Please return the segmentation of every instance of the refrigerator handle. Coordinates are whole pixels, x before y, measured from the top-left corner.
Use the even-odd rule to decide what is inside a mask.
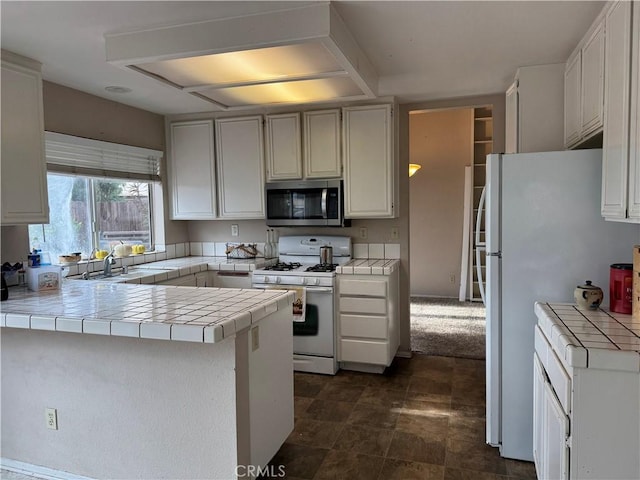
[[[483,279],[481,260],[481,252],[486,251],[486,247],[477,247],[475,252],[476,256],[476,269],[478,281],[479,290],[482,301],[486,307],[485,291],[484,278]]]
[[[486,184],[482,190],[478,206],[478,212],[476,217],[475,234],[475,243],[476,247],[479,246],[485,246],[486,243],[480,241],[480,237],[482,221],[483,213],[485,204],[486,190]]]
[[[481,232],[482,218],[485,204],[486,192],[486,184],[482,190],[480,200],[479,199],[478,212],[476,217],[475,234],[475,244],[476,266],[476,270],[480,295],[484,305],[486,305],[484,279],[482,274],[481,253],[486,250],[486,242],[481,242]]]

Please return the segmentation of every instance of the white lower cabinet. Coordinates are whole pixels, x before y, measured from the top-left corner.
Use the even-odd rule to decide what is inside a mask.
[[[340,367],[345,368],[344,362],[381,366],[387,366],[391,364],[399,346],[398,317],[398,270],[388,275],[338,275],[339,306],[338,327],[338,361],[343,362]]]
[[[564,408],[569,409],[567,405],[563,408],[552,383],[553,375],[549,376],[548,371],[562,367],[543,337],[537,337],[544,334],[536,326],[536,352],[534,356],[534,383],[533,387],[534,397],[533,426],[534,424],[533,440],[534,450],[533,454],[537,473],[539,479],[560,480],[569,478],[569,449],[568,445],[570,429],[568,412]],[[565,390],[566,385],[555,384],[558,390]]]
[[[209,281],[207,286],[210,286],[218,288],[236,288],[247,289],[251,288],[251,274],[248,272],[224,271],[209,271]]]
[[[156,283],[156,285],[184,286],[199,287],[205,287],[210,286],[208,280],[208,272],[200,272],[195,274],[191,274],[172,279],[167,280]]]
[[[543,332],[562,330],[559,326],[548,327],[543,331],[539,323],[535,328],[535,351],[533,361],[534,380],[533,389],[533,453],[538,480],[556,480],[569,479],[590,480],[635,479],[640,478],[640,385],[638,367],[634,371],[619,369],[614,362],[609,368],[591,367],[587,358],[599,361],[596,349],[589,350],[589,357],[585,356],[586,366],[580,367],[572,366],[572,362],[580,363],[579,350],[569,346],[557,347],[562,341]],[[629,354],[637,356],[637,352],[619,351],[621,361],[631,358]]]

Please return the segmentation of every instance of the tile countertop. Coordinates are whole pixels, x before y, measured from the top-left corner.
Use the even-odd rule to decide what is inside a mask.
[[[266,259],[262,257],[247,259],[229,259],[224,257],[190,256],[133,265],[129,267],[138,270],[138,274],[134,276],[116,276],[103,280],[112,283],[151,284],[209,270],[214,271],[226,271],[249,272],[275,262],[278,259]],[[69,279],[77,279],[79,276],[75,276]],[[149,270],[148,275],[143,270]],[[117,271],[118,267],[114,267]]]
[[[534,309],[538,319],[538,324],[556,352],[563,362],[571,367],[598,368],[640,372],[640,320],[629,315],[610,312],[603,309],[592,310],[579,308],[572,304],[564,304],[536,302]]]
[[[7,327],[141,338],[206,343],[216,343],[228,338],[258,322],[266,316],[278,310],[291,308],[294,293],[278,290],[263,290],[141,285],[132,285],[94,281],[64,280],[60,290],[37,292],[32,292],[23,287],[12,288],[10,299],[0,304],[0,327]]]
[[[400,261],[396,259],[354,259],[343,265],[336,267],[336,274],[357,275],[389,275],[399,267]]]

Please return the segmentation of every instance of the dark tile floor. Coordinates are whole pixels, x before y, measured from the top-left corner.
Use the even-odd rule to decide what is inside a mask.
[[[404,480],[418,479],[433,480],[495,480],[536,479],[533,463],[502,459],[497,450],[485,445],[485,361],[458,358],[414,355],[412,359],[396,359],[384,375],[339,371],[335,377],[295,372],[295,429],[271,462],[274,467],[283,465],[287,479]]]

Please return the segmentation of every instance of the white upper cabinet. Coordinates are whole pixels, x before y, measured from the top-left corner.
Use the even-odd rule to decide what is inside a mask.
[[[313,111],[304,113],[304,161],[306,178],[333,178],[342,176],[341,159],[340,122],[340,109],[331,109],[329,110]]]
[[[581,52],[579,49],[568,61],[566,65],[564,91],[564,139],[565,147],[569,147],[577,143],[581,136]]]
[[[218,187],[219,217],[227,219],[263,219],[265,214],[264,203],[264,144],[262,115],[242,117],[215,119]]]
[[[629,175],[629,141],[630,137],[629,120],[630,116],[631,52],[631,2],[615,2],[605,14],[605,109],[604,118],[605,126],[603,140],[603,168],[601,208],[602,214],[605,218],[623,220],[629,219],[627,210]],[[637,59],[637,50],[634,55]]]
[[[630,129],[629,183],[628,206],[628,216],[636,220],[640,219],[640,9],[636,3],[633,9],[633,18],[632,59],[632,75]]]
[[[1,80],[1,225],[8,225],[38,223],[49,223],[49,218],[45,153],[44,144],[44,128],[42,82],[40,63],[3,51],[2,55]]]
[[[266,115],[266,150],[267,172],[267,181],[302,179],[302,173],[301,137],[300,120],[300,113],[286,113],[288,114]]]
[[[390,218],[395,216],[394,161],[392,111],[391,105],[375,105],[371,106],[349,107],[343,108],[344,182],[345,218]]]
[[[168,170],[171,188],[171,218],[179,220],[210,220],[216,218],[216,194],[214,148],[213,120],[202,120],[200,121],[174,122],[170,126],[170,158],[168,164]]]
[[[581,95],[582,99],[581,118],[581,136],[587,136],[592,132],[601,129],[603,125],[604,89],[604,55],[605,43],[604,24],[600,23],[586,43],[582,50]]]
[[[605,22],[601,15],[596,21],[566,64],[565,73],[565,112],[564,143],[567,148],[573,147],[589,139],[602,131],[604,122],[605,32]]]

